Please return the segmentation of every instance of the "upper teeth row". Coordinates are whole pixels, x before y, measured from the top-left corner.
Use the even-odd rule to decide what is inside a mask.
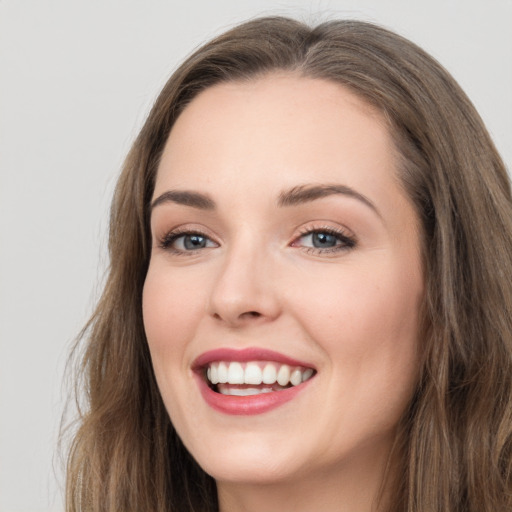
[[[239,362],[212,362],[207,369],[207,378],[213,384],[223,383],[234,384],[250,384],[254,385],[265,384],[275,384],[276,382],[281,386],[285,386],[289,383],[295,386],[309,379],[313,374],[313,369],[300,367],[291,367],[285,364],[281,365],[277,363],[249,362],[244,365]]]

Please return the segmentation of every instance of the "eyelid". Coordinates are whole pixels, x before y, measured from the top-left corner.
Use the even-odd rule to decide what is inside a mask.
[[[358,242],[356,237],[351,230],[343,226],[321,223],[323,224],[312,224],[301,227],[298,235],[294,237],[294,238],[290,246],[299,248],[307,252],[322,255],[344,252],[348,251],[356,247]],[[306,236],[311,236],[316,233],[323,233],[331,235],[337,238],[340,243],[332,247],[323,248],[319,247],[302,246],[297,243]]]
[[[300,249],[308,253],[322,255],[334,254],[347,251],[352,249],[357,245],[357,241],[356,237],[351,230],[338,224],[334,225],[323,221],[322,223],[305,225],[302,226],[292,240],[289,246]],[[221,244],[216,236],[211,233],[211,231],[203,226],[194,224],[184,224],[165,231],[163,235],[155,238],[159,248],[175,255],[181,255],[190,256],[197,255],[205,250],[219,247]],[[308,236],[312,236],[315,234],[323,233],[335,237],[337,241],[335,245],[328,247],[317,247],[300,244],[300,240]],[[193,236],[195,235],[206,239],[207,243],[204,247],[190,248],[181,249],[173,246],[176,241],[185,236]]]
[[[175,227],[165,231],[163,235],[156,237],[156,241],[159,248],[177,255],[193,255],[205,249],[210,249],[214,247],[208,247],[186,250],[177,249],[172,247],[172,244],[181,237],[190,236],[194,236],[194,235],[202,237],[210,241],[218,247],[220,243],[215,236],[211,234],[211,231],[201,226],[193,225],[186,225],[188,224]]]

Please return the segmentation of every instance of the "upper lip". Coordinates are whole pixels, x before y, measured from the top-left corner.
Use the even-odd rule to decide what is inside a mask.
[[[315,369],[311,364],[288,356],[275,351],[254,347],[252,348],[239,349],[225,348],[221,348],[208,351],[198,356],[193,362],[192,367],[195,371],[202,368],[213,362],[220,361],[230,362],[233,361],[241,362],[256,361],[271,361],[292,366],[298,366]]]

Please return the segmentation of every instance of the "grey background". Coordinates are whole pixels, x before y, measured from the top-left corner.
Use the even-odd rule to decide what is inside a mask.
[[[355,17],[384,24],[415,41],[440,60],[452,72],[478,108],[508,166],[512,161],[512,0],[432,0],[421,2],[406,0],[312,1],[248,1],[232,0],[142,1],[0,0],[0,512],[62,511],[62,474],[55,453],[57,434],[67,389],[61,378],[70,344],[86,320],[99,293],[106,261],[106,221],[111,192],[123,159],[154,98],[175,66],[199,44],[241,20],[261,14],[285,14],[313,22],[335,17]]]

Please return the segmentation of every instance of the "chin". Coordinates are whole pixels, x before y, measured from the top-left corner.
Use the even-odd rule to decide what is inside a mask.
[[[265,461],[256,460],[249,463],[233,463],[229,462],[221,467],[218,460],[210,466],[207,464],[202,466],[203,470],[211,476],[218,482],[228,482],[242,484],[264,485],[273,484],[290,480],[294,478],[295,473],[288,468],[286,469],[279,465],[272,465],[271,461]]]
[[[297,459],[297,452],[294,457],[286,453],[286,449],[273,449],[263,442],[259,443],[253,439],[252,444],[241,446],[236,449],[233,443],[226,449],[220,449],[218,444],[216,448],[203,453],[191,452],[202,469],[217,481],[251,484],[268,484],[291,479],[300,472],[300,463]]]

